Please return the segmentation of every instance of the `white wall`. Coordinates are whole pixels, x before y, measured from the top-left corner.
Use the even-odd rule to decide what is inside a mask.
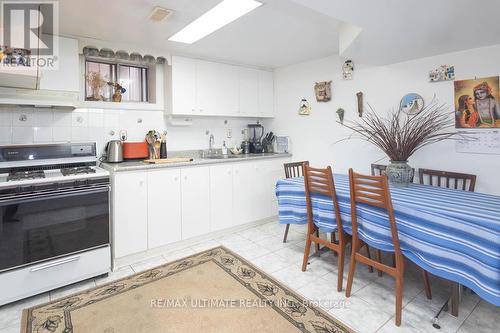
[[[0,144],[17,144],[63,142],[72,141],[96,141],[100,152],[104,147],[106,142],[113,139],[118,139],[121,130],[127,130],[128,141],[144,141],[145,134],[150,130],[156,130],[161,132],[167,128],[167,147],[169,151],[177,150],[208,149],[209,135],[205,134],[207,130],[214,134],[215,140],[215,147],[221,147],[224,139],[229,148],[242,142],[241,130],[257,119],[217,118],[195,118],[191,127],[175,127],[168,124],[163,112],[159,111],[108,110],[98,109],[77,109],[73,111],[49,111],[42,109],[11,106],[1,106],[0,111]],[[226,131],[229,127],[232,131],[232,138],[226,138]],[[20,118],[27,119],[21,122]],[[223,123],[227,119],[227,124]]]
[[[454,91],[453,82],[428,83],[428,71],[444,64],[454,65],[457,80],[500,75],[500,45],[488,47],[448,54],[380,67],[369,67],[355,62],[354,80],[345,82],[341,77],[341,65],[344,59],[334,56],[277,69],[275,73],[275,89],[276,117],[271,123],[273,130],[280,135],[288,135],[292,138],[294,160],[308,160],[315,166],[332,165],[334,172],[346,173],[350,166],[359,172],[370,173],[370,163],[378,162],[387,163],[384,152],[362,141],[347,141],[335,143],[349,135],[350,131],[338,124],[336,111],[340,106],[346,110],[346,119],[358,119],[356,93],[363,91],[365,103],[369,103],[380,115],[393,108],[397,108],[403,95],[410,92],[416,92],[423,96],[425,101],[429,103],[434,95],[452,111]],[[410,158],[409,164],[416,168],[423,167],[478,174],[477,191],[491,193],[500,195],[500,155],[468,154],[455,152],[455,142],[447,141],[430,146],[423,149]],[[332,80],[332,101],[325,103],[316,103],[313,90],[314,82]],[[306,98],[312,107],[312,114],[308,116],[298,116],[298,109],[301,98]],[[450,123],[455,120],[450,112]]]

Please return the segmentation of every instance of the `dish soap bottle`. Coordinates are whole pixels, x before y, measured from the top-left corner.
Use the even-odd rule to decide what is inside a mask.
[[[223,141],[222,150],[221,148],[222,152],[222,156],[223,154],[224,156],[228,154],[228,149],[225,143],[225,141]]]

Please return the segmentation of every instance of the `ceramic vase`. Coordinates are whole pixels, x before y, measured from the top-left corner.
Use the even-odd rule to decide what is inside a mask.
[[[413,170],[409,165],[407,161],[390,161],[390,163],[387,167],[386,174],[391,185],[399,187],[405,187],[409,185],[412,181],[413,175]]]

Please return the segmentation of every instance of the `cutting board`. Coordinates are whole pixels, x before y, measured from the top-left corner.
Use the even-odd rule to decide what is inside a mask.
[[[153,164],[158,164],[177,163],[190,162],[194,160],[192,158],[188,158],[176,157],[175,158],[155,159],[150,159],[144,160],[144,163]]]

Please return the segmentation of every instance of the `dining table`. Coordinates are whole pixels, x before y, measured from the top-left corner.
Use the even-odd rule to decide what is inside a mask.
[[[390,192],[394,209],[401,251],[404,256],[433,275],[455,282],[454,286],[462,285],[468,287],[483,299],[500,307],[500,196],[412,183],[405,187],[390,186]],[[279,208],[279,224],[307,224],[307,209],[303,176],[278,180],[276,184],[276,192]],[[379,208],[366,205],[357,208],[359,234],[380,250],[392,251],[392,238],[386,212]],[[312,195],[311,200],[314,222],[323,232],[334,232],[336,223],[332,200],[320,195]],[[343,231],[352,235],[349,177],[343,174],[334,174],[334,183],[338,201]],[[457,297],[452,302],[452,314],[458,315]]]

